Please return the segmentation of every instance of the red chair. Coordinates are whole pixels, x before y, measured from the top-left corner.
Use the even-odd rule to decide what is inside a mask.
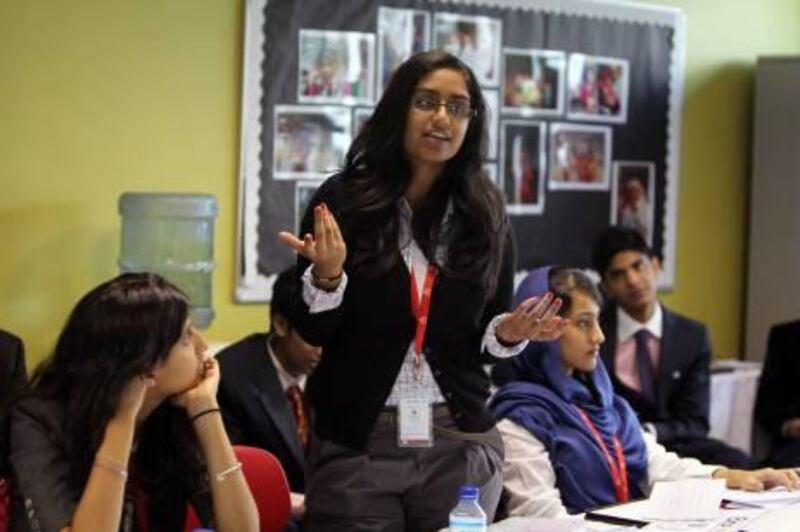
[[[234,451],[238,461],[242,463],[242,470],[254,499],[259,512],[260,532],[281,532],[285,531],[290,520],[291,514],[289,488],[287,480],[281,464],[271,453],[259,448],[243,446],[234,446]],[[202,526],[194,511],[190,506],[187,517],[186,532]]]
[[[8,529],[10,514],[10,490],[9,481],[4,478],[0,478],[0,532],[6,532]]]

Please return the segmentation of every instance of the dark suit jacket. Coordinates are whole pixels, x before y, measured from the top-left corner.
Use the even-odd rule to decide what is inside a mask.
[[[27,377],[23,343],[19,338],[0,329],[0,476],[7,472],[8,435],[8,417],[6,403],[11,396],[11,392],[17,388],[24,386],[27,382]]]
[[[324,355],[308,382],[308,394],[316,414],[314,428],[317,436],[354,449],[364,449],[369,434],[388,398],[416,329],[409,298],[410,276],[398,249],[394,251],[397,261],[384,273],[367,274],[344,264],[349,278],[341,305],[332,310],[311,314],[299,289],[295,295],[292,322],[302,337],[312,344],[323,347]],[[490,382],[482,364],[497,362],[486,350],[481,351],[481,341],[487,325],[493,317],[509,309],[513,287],[514,257],[513,239],[509,230],[504,242],[502,259],[495,289],[491,294],[476,282],[440,272],[432,293],[423,353],[459,430],[466,432],[485,432],[496,423],[486,407]],[[310,205],[325,202],[337,219],[342,220],[340,209],[345,194],[341,175],[328,178],[318,190]],[[302,222],[301,234],[313,233],[313,209],[309,207]],[[310,263],[299,254],[297,274],[302,275]],[[350,247],[358,240],[343,226],[343,235]]]
[[[778,441],[783,440],[781,433],[782,425],[789,419],[800,416],[800,392],[797,387],[800,382],[800,320],[774,326],[770,331],[766,356],[758,390],[755,412],[755,418],[762,428],[768,431],[770,435]]]
[[[221,376],[218,398],[225,426],[232,443],[262,448],[274,454],[283,466],[292,492],[303,493],[305,488],[304,469],[304,453],[297,435],[295,421],[275,368],[267,350],[267,334],[254,334],[222,350],[217,356],[220,366]]]
[[[606,341],[601,348],[601,356],[610,374],[617,393],[629,401],[642,422],[652,422],[656,428],[658,441],[662,443],[706,437],[709,430],[710,376],[711,348],[707,330],[703,324],[673,312],[663,306],[663,327],[657,376],[655,404],[647,402],[635,391],[622,384],[615,374],[615,359],[617,344],[617,307],[613,303],[605,307],[601,315],[601,325]]]
[[[24,385],[27,381],[27,377],[23,343],[19,338],[14,335],[0,329],[0,397],[4,397],[12,388]]]

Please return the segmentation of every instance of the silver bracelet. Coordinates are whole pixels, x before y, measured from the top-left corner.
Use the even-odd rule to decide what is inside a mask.
[[[236,464],[214,475],[214,477],[217,482],[221,482],[225,480],[228,476],[242,469],[242,462],[237,462]]]
[[[97,454],[94,461],[94,465],[115,473],[121,477],[123,481],[127,481],[128,476],[128,472],[125,464],[104,456]]]

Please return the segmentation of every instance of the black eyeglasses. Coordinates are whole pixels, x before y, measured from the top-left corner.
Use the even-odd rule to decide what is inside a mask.
[[[425,93],[421,93],[414,96],[412,104],[416,110],[429,113],[437,111],[439,107],[444,106],[447,114],[452,118],[462,120],[470,119],[477,114],[477,110],[473,109],[467,100],[454,99],[443,101],[431,94]]]

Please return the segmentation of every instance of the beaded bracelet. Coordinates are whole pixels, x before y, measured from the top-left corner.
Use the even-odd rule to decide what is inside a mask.
[[[120,462],[103,456],[99,454],[95,456],[94,465],[95,465],[117,474],[125,481],[128,479],[128,472],[126,466]]]
[[[220,408],[216,407],[214,408],[210,408],[202,411],[198,413],[191,417],[191,422],[193,423],[199,418],[208,414],[216,412],[220,412]]]
[[[242,462],[237,462],[236,464],[216,474],[214,477],[217,482],[222,482],[230,475],[242,469]]]

